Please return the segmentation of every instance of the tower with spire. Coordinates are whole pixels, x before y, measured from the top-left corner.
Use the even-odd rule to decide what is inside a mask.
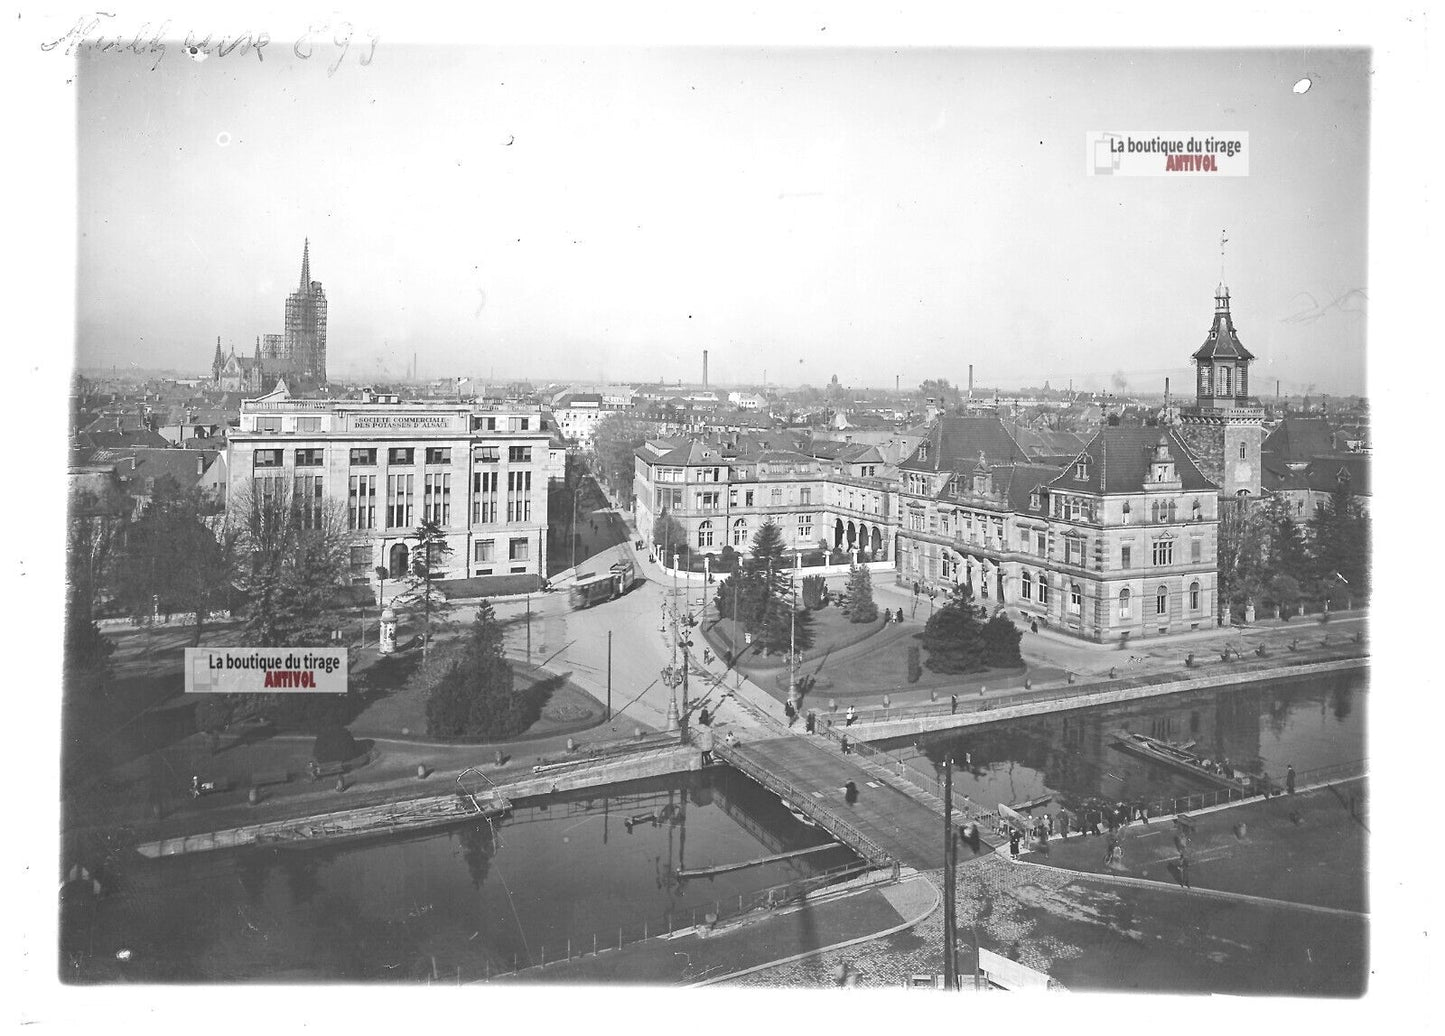
[[[1205,475],[1220,485],[1222,495],[1229,497],[1259,497],[1262,491],[1261,472],[1264,409],[1249,393],[1249,367],[1255,358],[1241,343],[1230,311],[1230,291],[1222,279],[1216,290],[1213,321],[1205,341],[1191,356],[1196,367],[1196,398],[1193,405],[1179,410],[1179,432]]]
[[[317,387],[324,385],[327,379],[326,366],[327,304],[321,283],[311,279],[309,260],[309,237],[304,242],[299,287],[286,299],[283,349],[285,368],[294,380],[305,385]]]

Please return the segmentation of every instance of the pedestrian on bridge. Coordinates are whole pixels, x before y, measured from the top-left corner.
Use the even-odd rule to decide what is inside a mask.
[[[1287,794],[1291,796],[1295,795],[1296,778],[1295,771],[1292,764],[1287,767],[1286,776],[1286,784]]]
[[[956,693],[951,695],[951,714],[956,714],[958,702],[958,697]]]
[[[849,806],[853,806],[859,798],[859,792],[855,782],[849,780],[845,786],[845,801]]]
[[[791,727],[797,719],[797,711],[791,700],[785,702],[785,715],[788,721],[788,726]]]
[[[850,704],[846,710],[845,719],[845,727],[850,726],[856,721],[856,711],[854,706]]]
[[[810,710],[806,716],[805,725],[806,731],[809,735],[816,733],[816,711]]]

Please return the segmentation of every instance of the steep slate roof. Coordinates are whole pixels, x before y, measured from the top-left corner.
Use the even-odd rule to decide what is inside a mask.
[[[1335,452],[1332,430],[1326,418],[1286,416],[1265,439],[1262,447],[1263,453],[1276,455],[1281,461],[1302,460]]]
[[[1059,474],[1058,468],[1051,465],[1029,464],[1016,464],[992,467],[993,482],[995,489],[1002,492],[1009,508],[1016,513],[1028,513],[1031,494],[1036,488],[1047,484]]]
[[[928,454],[926,460],[919,460],[920,446],[899,466],[905,470],[937,472],[941,471],[972,470],[981,451],[987,460],[994,463],[1023,462],[1029,459],[1022,448],[1009,432],[1000,418],[995,415],[983,417],[939,417],[929,430],[927,440]]]
[[[1025,453],[1033,460],[1045,458],[1073,458],[1088,444],[1088,436],[1069,431],[1061,431],[1015,424],[1009,430]]]
[[[1305,462],[1295,461],[1293,470],[1283,462],[1265,456],[1265,487],[1272,491],[1306,490],[1322,494],[1333,493],[1342,470],[1348,473],[1352,492],[1360,496],[1371,496],[1370,455],[1358,453],[1338,453],[1315,456]]]
[[[1254,356],[1241,344],[1233,324],[1228,305],[1228,289],[1221,284],[1217,292],[1216,299],[1217,304],[1211,329],[1204,343],[1192,356],[1197,360],[1226,359],[1253,360]]]
[[[1072,463],[1049,483],[1052,488],[1098,494],[1116,494],[1138,492],[1146,483],[1153,451],[1163,436],[1167,440],[1177,473],[1185,490],[1218,490],[1217,486],[1202,474],[1183,443],[1173,431],[1148,427],[1111,426],[1100,429],[1089,442],[1088,447],[1074,458],[1088,456],[1088,477],[1082,481],[1074,479]]]

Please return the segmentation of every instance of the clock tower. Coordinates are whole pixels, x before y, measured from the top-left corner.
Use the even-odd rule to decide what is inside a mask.
[[[1192,357],[1196,366],[1196,402],[1180,412],[1180,434],[1206,476],[1219,485],[1222,497],[1260,497],[1264,410],[1249,393],[1249,366],[1255,357],[1241,344],[1231,316],[1229,290],[1222,282],[1216,290],[1213,322],[1206,339]]]

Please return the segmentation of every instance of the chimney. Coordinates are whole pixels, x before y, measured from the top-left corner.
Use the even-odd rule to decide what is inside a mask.
[[[972,364],[969,364],[968,369],[968,394],[970,399],[972,399],[974,383],[974,368]]]
[[[705,392],[708,388],[708,350],[704,349],[703,354],[702,381],[702,387]]]

